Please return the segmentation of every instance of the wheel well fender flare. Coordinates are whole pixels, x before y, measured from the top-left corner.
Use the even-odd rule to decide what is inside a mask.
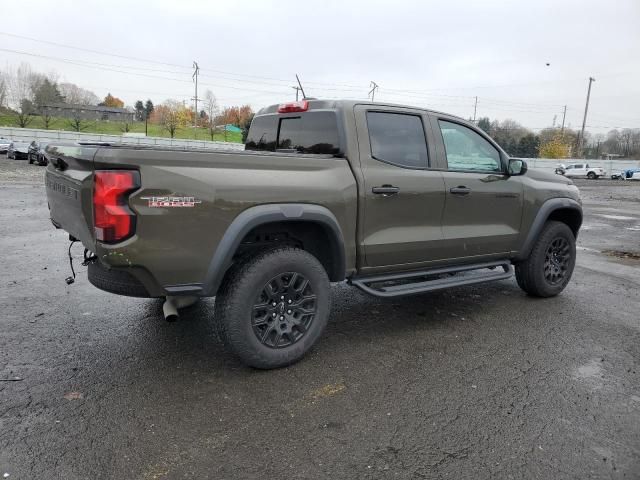
[[[225,232],[214,253],[209,265],[203,286],[203,291],[208,295],[215,295],[228,269],[233,262],[233,257],[245,236],[256,227],[270,223],[292,221],[306,221],[322,225],[329,232],[332,254],[332,264],[334,273],[331,280],[344,279],[346,270],[346,259],[344,237],[338,221],[333,213],[324,206],[313,204],[288,203],[284,204],[272,204],[260,205],[248,208],[235,217]]]
[[[582,222],[583,215],[580,203],[575,200],[568,198],[553,198],[544,202],[538,211],[532,223],[527,236],[515,260],[523,260],[528,257],[536,240],[539,236],[545,224],[552,216],[554,212],[563,211],[569,211],[575,216],[577,220],[573,225],[570,225],[577,239],[577,234]]]

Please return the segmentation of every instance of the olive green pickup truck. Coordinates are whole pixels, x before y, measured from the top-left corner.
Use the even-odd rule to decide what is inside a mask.
[[[524,160],[512,159],[485,133],[459,117],[413,107],[368,102],[307,100],[266,107],[253,118],[244,151],[200,150],[99,144],[49,145],[46,188],[52,223],[84,245],[89,281],[99,288],[115,294],[143,297],[165,297],[165,316],[175,320],[178,308],[200,297],[216,297],[214,318],[224,344],[248,366],[271,369],[298,361],[319,337],[327,324],[331,306],[330,282],[346,282],[370,294],[386,298],[509,278],[514,271],[519,287],[532,296],[547,297],[559,294],[569,282],[575,263],[575,240],[583,219],[578,189],[565,177],[528,169]]]

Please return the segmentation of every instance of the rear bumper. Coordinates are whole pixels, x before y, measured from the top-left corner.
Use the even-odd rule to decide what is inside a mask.
[[[89,282],[99,289],[115,294],[119,295],[142,298],[152,298],[154,297],[140,280],[129,271],[121,269],[109,269],[105,267],[98,261],[93,261],[88,266],[88,276]]]

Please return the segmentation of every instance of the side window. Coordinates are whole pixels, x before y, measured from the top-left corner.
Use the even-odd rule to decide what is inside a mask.
[[[568,165],[566,168],[567,170],[572,169],[575,167],[572,165]]]
[[[403,167],[412,168],[428,168],[428,158],[425,134],[421,117],[417,115],[380,112],[366,112],[367,121],[372,157],[377,160]]]
[[[502,167],[498,150],[479,134],[467,127],[454,123],[440,120],[439,125],[441,130],[446,152],[446,156],[449,170],[453,170],[491,172],[497,172],[502,171]]]

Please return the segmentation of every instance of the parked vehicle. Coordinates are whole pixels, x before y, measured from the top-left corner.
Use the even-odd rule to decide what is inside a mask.
[[[633,170],[629,172],[628,177],[627,175],[626,180],[636,181],[640,181],[640,169],[633,169]]]
[[[10,146],[11,142],[10,140],[3,138],[5,137],[0,137],[0,153],[7,153],[8,150]]]
[[[606,175],[606,171],[601,167],[592,167],[588,164],[580,163],[568,164],[570,165],[565,166],[561,164],[556,167],[556,174],[560,174],[569,177],[585,177],[591,179],[596,179],[602,176]]]
[[[27,159],[28,153],[29,144],[22,142],[11,142],[8,149],[7,154],[7,158],[16,159]]]
[[[630,169],[626,169],[616,174],[611,175],[611,179],[618,179],[623,180],[630,179],[633,177],[634,173],[640,173],[640,168],[632,168]]]
[[[89,281],[99,288],[115,294],[144,297],[165,297],[164,312],[167,319],[176,319],[178,307],[201,297],[216,297],[214,319],[225,346],[247,364],[259,368],[278,368],[298,361],[318,339],[327,324],[331,306],[330,282],[344,281],[374,296],[391,297],[510,278],[514,271],[519,286],[531,296],[550,297],[559,294],[569,282],[575,265],[575,240],[583,219],[579,190],[565,177],[529,169],[522,159],[512,159],[484,132],[462,118],[412,107],[364,102],[306,100],[263,108],[252,121],[244,151],[183,150],[167,147],[157,147],[53,144],[46,149],[50,159],[45,181],[52,223],[86,246]]]
[[[36,163],[41,166],[46,165],[48,162],[45,151],[47,143],[41,143],[34,141],[29,145],[28,152],[28,158],[29,164]]]

